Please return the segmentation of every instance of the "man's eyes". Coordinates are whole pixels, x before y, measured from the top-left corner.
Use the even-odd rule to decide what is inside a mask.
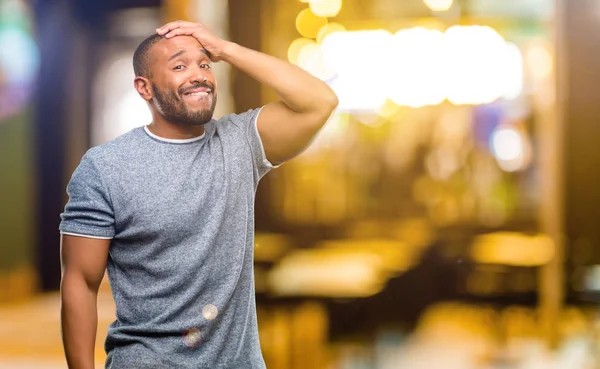
[[[202,63],[204,64],[200,64],[200,68],[205,69],[211,69],[211,65],[207,63]],[[181,64],[179,65],[177,65],[172,69],[177,70],[182,70],[187,67],[186,66]]]

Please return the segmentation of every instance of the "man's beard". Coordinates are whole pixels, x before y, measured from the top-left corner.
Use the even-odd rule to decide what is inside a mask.
[[[213,116],[217,101],[216,95],[212,86],[205,86],[199,83],[198,86],[193,86],[193,88],[202,87],[209,87],[213,92],[211,93],[212,103],[210,109],[192,110],[188,108],[182,98],[180,98],[174,91],[162,91],[154,85],[152,87],[154,94],[157,107],[163,116],[169,121],[176,124],[187,125],[203,125],[211,121]],[[184,94],[181,92],[180,96]]]

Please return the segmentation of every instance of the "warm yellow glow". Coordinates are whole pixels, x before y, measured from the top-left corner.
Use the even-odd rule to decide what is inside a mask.
[[[381,263],[377,255],[370,253],[352,253],[332,252],[325,250],[296,250],[287,255],[272,269],[268,279],[271,292],[277,295],[298,296],[308,295],[313,296],[354,297],[368,296],[376,293],[381,290],[385,281]]]
[[[332,22],[323,26],[319,31],[317,37],[317,41],[320,45],[326,37],[331,34],[338,32],[345,32],[346,30],[345,26],[341,24],[333,22]]]
[[[446,77],[448,99],[455,104],[480,104],[489,103],[499,98],[505,93],[507,73],[506,71],[507,49],[504,39],[492,28],[485,26],[453,26],[445,32],[446,54],[443,62],[447,68]]]
[[[453,0],[424,0],[425,5],[427,5],[431,10],[436,11],[445,11],[449,9],[452,5],[453,4]]]
[[[335,17],[340,11],[342,7],[342,0],[310,0],[310,8],[314,14],[324,17]]]
[[[335,78],[330,84],[338,96],[340,102],[338,108],[345,111],[373,112],[384,104],[387,98],[387,86],[389,82],[389,50],[392,36],[388,31],[382,30],[343,32],[333,33],[324,38],[321,46],[324,64],[328,69],[335,72]],[[357,45],[369,45],[368,62],[364,57],[360,57],[360,49]]]
[[[471,255],[475,261],[482,263],[495,264],[501,264],[519,266],[541,266],[551,261],[555,252],[555,246],[551,238],[545,235],[528,236],[523,234],[506,232],[500,232],[489,234],[478,237],[472,246],[471,251]]]
[[[349,123],[349,114],[336,111],[331,116],[323,128],[322,128],[313,142],[301,155],[302,158],[318,158],[318,155],[323,152],[323,150],[333,146],[338,146],[342,141],[347,139],[346,131],[347,131]]]
[[[313,74],[330,77],[327,81],[336,92],[340,100],[339,110],[368,114],[377,113],[385,117],[386,113],[381,114],[381,108],[389,98],[397,106],[417,107],[440,104],[446,99],[457,105],[483,104],[492,102],[500,98],[515,99],[523,92],[523,59],[519,49],[514,43],[507,43],[493,28],[482,26],[452,26],[444,33],[438,30],[419,27],[399,31],[393,36],[385,30],[338,32],[329,32],[328,27],[323,27],[320,41],[323,67],[311,67]],[[369,45],[369,58],[367,69],[363,58],[357,57],[357,45]],[[332,30],[342,30],[341,26],[331,26]],[[315,68],[322,72],[314,72]],[[367,94],[364,87],[368,88]]]
[[[445,90],[442,82],[445,77],[446,71],[441,64],[444,58],[444,34],[436,30],[430,30],[420,27],[398,31],[394,36],[390,52],[389,77],[387,85],[388,97],[397,104],[412,107],[418,107],[426,105],[437,105],[445,100]]]
[[[380,117],[389,118],[393,116],[399,111],[400,107],[400,106],[390,100],[386,100],[386,102],[380,107],[376,110],[376,112]]]
[[[548,77],[552,73],[553,67],[553,61],[552,56],[548,50],[545,46],[541,44],[537,44],[529,48],[526,53],[526,57],[527,65],[528,69],[532,75],[536,80],[542,80]]]
[[[326,18],[315,15],[310,9],[303,9],[298,15],[296,19],[296,27],[299,33],[303,36],[309,38],[316,38],[319,31],[327,22]]]
[[[316,43],[312,40],[307,38],[298,38],[291,43],[288,49],[288,59],[291,63],[296,64],[298,64],[298,59],[300,52],[303,48],[304,46]]]
[[[513,100],[520,96],[523,89],[524,74],[523,57],[517,45],[513,43],[507,42],[506,45],[506,62],[504,71],[506,79],[505,80],[505,88],[503,98],[509,100]]]
[[[327,80],[332,77],[334,73],[330,70],[324,65],[323,60],[322,54],[320,46],[313,42],[305,45],[300,49],[298,56],[298,64],[299,66],[315,76],[323,80]]]

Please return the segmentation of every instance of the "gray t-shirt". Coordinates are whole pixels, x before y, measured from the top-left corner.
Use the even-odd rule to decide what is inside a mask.
[[[67,189],[69,197],[60,226],[61,233],[111,239],[107,266],[109,279],[116,304],[116,321],[110,326],[105,346],[108,355],[105,367],[114,369],[151,368],[265,368],[258,337],[253,272],[254,202],[258,182],[273,166],[266,158],[256,126],[256,121],[260,108],[206,123],[204,136],[188,140],[169,140],[155,136],[145,127],[136,128],[108,143],[88,150],[73,175]]]

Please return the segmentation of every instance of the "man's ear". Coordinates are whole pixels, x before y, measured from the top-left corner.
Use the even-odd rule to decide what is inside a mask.
[[[136,90],[137,90],[139,94],[144,100],[149,101],[153,98],[152,90],[150,82],[147,78],[138,76],[134,80],[134,86]]]

